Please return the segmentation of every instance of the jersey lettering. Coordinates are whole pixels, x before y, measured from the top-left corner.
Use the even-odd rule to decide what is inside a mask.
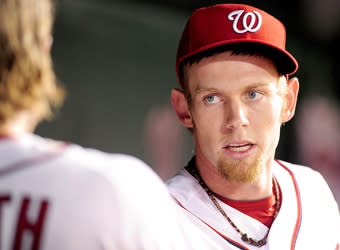
[[[0,195],[0,250],[1,250],[2,242],[2,237],[1,239],[2,232],[3,222],[2,213],[3,215],[2,209],[3,205],[8,202],[10,202],[11,199],[9,195]]]
[[[32,241],[32,245],[31,250],[39,250],[41,235],[43,230],[43,226],[45,219],[49,203],[45,200],[40,201],[40,207],[36,221],[29,221],[28,217],[28,213],[31,202],[30,198],[25,197],[22,201],[15,235],[14,241],[13,250],[20,250],[22,242],[23,237],[25,232],[30,232],[32,236],[33,240]]]
[[[39,250],[41,243],[41,239],[48,210],[49,206],[49,202],[46,200],[40,200],[32,199],[26,196],[19,203],[19,207],[16,223],[15,225],[13,220],[14,232],[13,230],[14,236],[12,240],[12,246],[11,250],[20,250],[24,249],[35,250]],[[9,205],[12,200],[10,195],[0,195],[0,250],[1,250],[2,242],[1,234],[4,223],[2,221],[7,219],[2,217],[3,213],[4,208],[7,202]],[[30,238],[30,241],[26,240]]]

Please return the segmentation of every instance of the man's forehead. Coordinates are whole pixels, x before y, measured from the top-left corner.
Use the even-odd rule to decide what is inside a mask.
[[[259,54],[237,54],[232,51],[228,50],[224,51],[210,55],[206,57],[201,58],[199,61],[194,62],[191,64],[188,63],[184,65],[184,67],[187,71],[193,68],[200,68],[206,66],[204,65],[208,65],[215,64],[221,62],[229,62],[231,66],[235,63],[240,63],[252,65],[257,65],[261,67],[267,67],[269,66],[275,68],[276,71],[278,71],[276,65],[272,59],[266,56]]]
[[[225,75],[232,77],[247,77],[247,75],[242,75],[243,73],[259,75],[262,74],[266,75],[267,74],[278,76],[279,74],[276,66],[272,60],[266,57],[254,55],[234,55],[229,51],[213,55],[209,57],[204,58],[198,62],[191,65],[186,65],[186,73],[190,76],[202,77],[202,75],[210,77],[217,77]],[[236,74],[242,74],[239,76]]]

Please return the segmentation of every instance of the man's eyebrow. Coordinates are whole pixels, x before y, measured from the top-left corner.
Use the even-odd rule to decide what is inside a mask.
[[[269,83],[264,82],[261,82],[257,83],[251,84],[245,87],[247,89],[252,89],[261,87],[265,87],[269,86]]]
[[[219,90],[219,89],[211,87],[203,87],[197,86],[194,91],[194,94],[199,94],[203,92],[218,92]],[[263,82],[257,82],[259,83],[254,83],[247,86],[245,86],[245,88],[246,90],[251,89],[262,87],[270,86],[269,85],[269,83]]]
[[[203,87],[197,86],[195,89],[194,93],[197,94],[199,94],[203,92],[218,92],[218,89],[216,88]]]

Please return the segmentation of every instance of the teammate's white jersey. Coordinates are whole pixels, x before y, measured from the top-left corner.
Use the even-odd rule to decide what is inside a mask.
[[[182,211],[169,195],[164,184],[143,162],[130,156],[104,153],[96,150],[86,149],[76,145],[62,143],[42,138],[36,135],[26,135],[19,138],[0,138],[0,250],[17,250],[21,249],[40,250],[103,250],[107,249],[124,250],[144,249],[148,250],[193,249],[215,249],[191,224]]]
[[[218,245],[224,249],[291,250],[289,249],[304,250],[332,250],[339,249],[340,235],[340,218],[338,208],[333,196],[327,184],[320,174],[309,168],[302,166],[295,165],[284,162],[273,162],[273,172],[279,184],[282,194],[282,202],[280,211],[278,216],[272,224],[266,245],[260,248],[252,246],[244,242],[236,231],[221,214],[209,197],[194,177],[189,174],[186,170],[182,170],[179,174],[168,181],[168,188],[180,205],[185,208],[189,217],[201,228],[206,231],[206,235],[215,241]],[[222,202],[216,197],[220,205],[236,225],[240,229],[254,239],[262,239],[268,231],[267,227],[257,220],[229,206]]]

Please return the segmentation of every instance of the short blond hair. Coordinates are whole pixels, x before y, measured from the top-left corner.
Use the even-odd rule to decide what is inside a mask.
[[[51,117],[53,109],[58,108],[62,103],[64,96],[64,90],[57,85],[48,43],[52,40],[52,28],[54,17],[54,6],[51,0],[0,0],[0,122],[5,122],[14,117],[17,112],[30,110],[37,122]]]

